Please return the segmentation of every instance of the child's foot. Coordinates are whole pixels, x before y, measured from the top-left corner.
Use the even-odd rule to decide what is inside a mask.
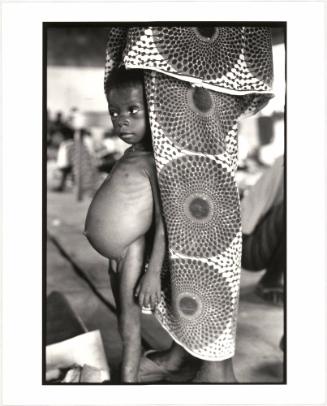
[[[183,362],[185,357],[173,350],[171,349],[167,349],[169,350],[161,351],[156,351],[150,352],[146,354],[147,358],[154,362],[154,363],[170,372],[176,372],[181,366]]]
[[[195,376],[192,381],[194,383],[238,383],[238,382],[235,376],[231,359],[223,361],[217,362],[203,361],[200,368]]]
[[[167,379],[174,370],[174,369],[168,369],[169,363],[165,361],[166,353],[164,357],[161,352],[152,351],[148,351],[141,357],[140,362],[138,377],[139,382],[161,382]]]
[[[191,356],[181,347],[174,346],[170,349],[165,351],[152,351],[144,354],[144,355],[141,359],[139,374],[139,380],[142,382],[156,382],[160,381],[173,382],[189,382],[194,376],[199,366],[199,360]]]

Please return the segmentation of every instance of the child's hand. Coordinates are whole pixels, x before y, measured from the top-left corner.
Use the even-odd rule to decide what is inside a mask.
[[[142,277],[137,287],[135,292],[135,296],[138,296],[138,301],[140,306],[155,308],[155,306],[159,303],[161,295],[161,281],[159,272],[155,272],[147,271]]]

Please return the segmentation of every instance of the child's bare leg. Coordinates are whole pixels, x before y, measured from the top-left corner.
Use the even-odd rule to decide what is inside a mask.
[[[232,358],[221,361],[203,361],[200,368],[192,382],[199,382],[206,383],[204,382],[213,383],[238,383],[235,376],[233,367]]]
[[[141,237],[129,246],[123,259],[118,262],[119,286],[119,299],[120,307],[119,322],[123,345],[122,374],[122,382],[137,382],[137,378],[141,353],[141,309],[134,297],[135,288],[140,277],[144,263],[144,253],[145,245],[144,238]]]
[[[114,298],[116,306],[117,312],[117,316],[120,312],[120,308],[119,303],[120,302],[119,295],[119,285],[118,270],[118,266],[116,261],[111,259],[109,259],[109,263],[108,272],[111,288]]]

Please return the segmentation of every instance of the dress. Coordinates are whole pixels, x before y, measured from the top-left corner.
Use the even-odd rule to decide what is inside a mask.
[[[145,86],[158,180],[168,237],[168,253],[162,273],[162,299],[155,312],[156,317],[176,342],[197,358],[210,361],[219,361],[233,357],[235,350],[236,318],[238,309],[242,237],[239,198],[235,177],[237,161],[237,120],[245,114],[257,112],[271,97],[272,59],[270,32],[266,27],[226,27],[117,27],[112,29],[107,43],[105,78],[109,75],[112,68],[122,63],[128,68],[145,69]]]

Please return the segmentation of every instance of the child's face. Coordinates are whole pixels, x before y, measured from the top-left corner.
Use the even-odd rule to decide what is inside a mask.
[[[115,132],[125,142],[132,145],[140,143],[146,135],[148,129],[146,115],[144,99],[143,88],[141,84],[136,84],[136,85],[109,90],[108,97],[109,110]]]

